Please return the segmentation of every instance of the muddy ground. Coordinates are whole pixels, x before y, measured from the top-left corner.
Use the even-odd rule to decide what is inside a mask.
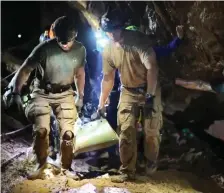
[[[23,138],[19,137],[2,141],[1,148],[1,162],[2,166],[1,183],[2,193],[35,193],[59,192],[63,193],[67,192],[76,192],[70,190],[89,183],[97,187],[98,192],[105,192],[102,188],[109,187],[125,188],[121,192],[127,191],[133,193],[174,193],[178,192],[185,193],[196,193],[200,192],[207,193],[219,193],[224,192],[224,168],[223,170],[224,161],[213,153],[209,146],[195,137],[188,138],[183,136],[173,128],[169,126],[170,128],[165,130],[168,131],[163,134],[158,172],[152,177],[148,178],[141,173],[142,170],[139,163],[137,179],[135,182],[128,182],[121,184],[112,183],[109,176],[116,173],[119,165],[119,161],[118,157],[111,158],[106,150],[100,153],[94,152],[80,155],[73,161],[72,168],[80,174],[84,178],[80,181],[76,181],[61,176],[47,177],[50,179],[30,181],[26,179],[27,173],[33,169],[35,165],[31,161],[31,154],[28,154],[31,142],[31,138]],[[96,192],[96,191],[86,190],[85,193],[90,192]],[[116,190],[106,192],[119,193]],[[12,159],[9,163],[5,161]]]

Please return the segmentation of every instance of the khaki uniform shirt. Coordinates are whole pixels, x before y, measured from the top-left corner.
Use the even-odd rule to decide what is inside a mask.
[[[147,83],[147,71],[146,66],[148,62],[148,58],[153,52],[152,46],[149,38],[143,33],[134,31],[124,30],[122,35],[124,40],[121,46],[119,47],[116,46],[115,43],[110,42],[110,44],[104,49],[103,56],[103,73],[105,74],[110,73],[113,69],[118,68],[121,75],[121,83],[126,87],[133,87],[133,88],[142,86],[142,85]]]
[[[152,47],[153,42],[144,34],[140,32],[134,31],[124,30],[122,34],[123,38],[123,42],[121,46],[117,47],[115,43],[111,42],[109,44],[104,50],[103,55],[103,72],[105,75],[111,72],[116,68],[119,69],[121,82],[124,87],[128,87],[133,88],[140,87],[147,84],[147,70],[146,66],[148,65],[148,58],[154,51]],[[157,110],[162,110],[161,97],[161,91],[158,80],[158,85],[156,91],[155,105]]]

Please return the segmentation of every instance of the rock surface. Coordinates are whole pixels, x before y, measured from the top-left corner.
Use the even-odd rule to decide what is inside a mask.
[[[224,16],[223,10],[224,8],[224,2],[207,2],[203,1],[187,2],[131,2],[133,1],[121,2],[70,1],[68,2],[61,2],[57,4],[53,4],[53,2],[46,2],[40,5],[41,9],[41,24],[43,27],[52,23],[56,17],[64,14],[65,9],[67,14],[80,19],[79,23],[80,29],[80,33],[83,37],[80,39],[86,47],[89,53],[88,66],[88,70],[92,68],[98,60],[91,50],[95,49],[95,43],[90,27],[96,31],[96,25],[101,15],[107,11],[109,4],[111,8],[120,8],[129,18],[128,22],[140,26],[141,31],[154,37],[158,45],[165,45],[176,36],[175,25],[184,25],[185,29],[185,37],[183,43],[171,57],[161,59],[160,63],[161,75],[161,82],[163,90],[164,102],[164,106],[180,106],[175,111],[179,110],[184,111],[194,97],[196,92],[200,96],[202,92],[198,91],[188,90],[174,85],[174,81],[177,77],[186,80],[199,80],[214,84],[224,81],[224,32],[222,23]],[[13,57],[10,60],[5,57],[3,57],[4,61],[10,70],[16,69],[22,63],[20,61],[15,63]],[[8,51],[5,54],[3,50],[3,56],[8,56],[13,53]],[[28,53],[31,51],[33,43],[25,49],[30,49]],[[89,80],[85,83],[89,85]],[[17,58],[21,60],[25,58]],[[92,73],[88,73],[90,77]],[[19,47],[14,49],[20,49]],[[91,61],[95,61],[93,64]]]

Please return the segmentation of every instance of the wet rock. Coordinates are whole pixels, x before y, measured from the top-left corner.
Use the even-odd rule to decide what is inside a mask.
[[[173,102],[173,103],[171,102],[167,104],[166,105],[164,109],[165,114],[172,115],[177,111],[183,111],[187,108],[187,104],[183,103]]]
[[[217,174],[219,175],[215,175],[211,176],[212,179],[217,182],[220,186],[221,187],[224,189],[224,175],[222,174]]]
[[[87,184],[86,184],[82,186],[79,188],[72,189],[63,191],[59,191],[59,193],[100,193],[98,192],[96,187],[90,183],[89,183]]]
[[[108,173],[101,176],[96,177],[98,178],[109,178],[109,174]]]
[[[187,162],[192,163],[200,156],[202,156],[202,152],[194,152],[194,149],[192,149],[188,152],[183,154],[180,158],[180,160]]]
[[[111,187],[107,187],[103,189],[103,193],[131,193],[131,192],[124,188],[119,188]]]
[[[210,126],[207,131],[206,129],[205,132],[211,135],[216,138],[220,139],[224,141],[224,120],[218,120],[220,121],[216,121],[211,125]]]
[[[187,140],[185,139],[181,139],[183,140],[180,140],[178,144],[179,146],[183,145],[187,143]]]

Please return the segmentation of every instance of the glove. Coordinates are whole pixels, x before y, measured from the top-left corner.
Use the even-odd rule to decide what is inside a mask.
[[[23,110],[23,105],[20,95],[17,93],[12,93],[11,98],[9,101],[8,105],[8,109],[9,108],[13,110],[15,109],[19,111],[20,112],[24,111]]]
[[[146,99],[144,107],[144,116],[149,118],[152,117],[152,113],[156,111],[153,109],[154,101],[155,96],[149,94],[149,95],[146,96]]]
[[[77,97],[76,96],[75,103],[75,104],[78,109],[78,111],[81,111],[81,109],[83,106],[83,98]]]
[[[99,109],[101,108],[98,108],[97,112],[96,112],[91,115],[91,120],[95,120],[100,118],[101,117],[106,118],[106,107],[102,107],[104,108]]]
[[[106,118],[107,113],[106,110],[106,106],[104,106],[104,107],[97,110],[97,114],[98,113],[100,117]]]

